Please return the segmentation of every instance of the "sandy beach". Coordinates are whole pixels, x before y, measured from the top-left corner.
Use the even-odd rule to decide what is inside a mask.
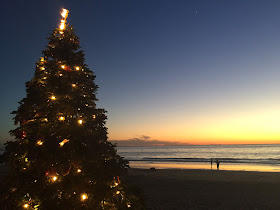
[[[270,172],[256,172],[234,171],[198,170],[160,169],[161,170],[138,169],[130,169],[127,181],[142,189],[146,203],[147,209],[233,209],[280,209],[280,173]]]
[[[280,209],[280,173],[274,172],[260,172],[211,170],[189,169],[157,169],[155,170],[130,168],[126,177],[126,182],[131,185],[140,189],[144,197],[147,209],[164,210],[172,209],[176,210],[181,209]],[[1,179],[7,172],[7,168],[0,166],[0,175]]]

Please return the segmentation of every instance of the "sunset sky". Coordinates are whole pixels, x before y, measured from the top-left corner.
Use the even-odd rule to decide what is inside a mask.
[[[55,0],[43,1],[34,0],[22,1],[5,1],[1,6],[1,70],[0,85],[1,93],[0,114],[0,143],[13,139],[7,132],[14,127],[10,112],[17,109],[18,103],[25,95],[25,82],[31,79],[35,70],[35,64],[48,43],[46,39],[51,31],[59,25],[61,8],[66,8],[70,10],[68,21],[75,29],[86,56],[86,62],[96,75],[96,82],[99,86],[98,97],[98,107],[106,109],[108,116],[107,126],[110,140],[128,140],[148,136],[150,140],[171,141],[199,144],[280,143],[280,0],[224,0],[106,0],[60,1]]]

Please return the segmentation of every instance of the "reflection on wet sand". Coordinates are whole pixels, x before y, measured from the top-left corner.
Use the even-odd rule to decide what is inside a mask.
[[[207,164],[203,163],[200,164],[196,163],[175,163],[163,162],[159,163],[151,162],[131,161],[130,163],[130,167],[133,168],[141,168],[145,169],[155,167],[153,168],[160,169],[199,169],[212,170],[216,170],[217,169],[216,164],[213,163],[212,169],[211,168],[211,163]],[[273,172],[280,172],[280,166],[270,165],[263,166],[251,164],[228,164],[220,163],[220,170],[224,170],[245,171],[252,171]]]

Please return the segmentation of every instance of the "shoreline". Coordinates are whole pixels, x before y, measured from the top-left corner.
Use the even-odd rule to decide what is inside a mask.
[[[144,169],[156,168],[157,169],[177,169],[186,170],[190,169],[196,170],[194,169],[201,170],[217,170],[217,168],[216,163],[212,163],[212,168],[210,163],[206,163],[176,162],[158,162],[146,161],[148,162],[140,161],[129,161],[129,164],[131,168]],[[280,165],[268,165],[246,164],[232,164],[220,162],[220,165],[219,170],[228,171],[238,171],[257,172],[280,172]]]

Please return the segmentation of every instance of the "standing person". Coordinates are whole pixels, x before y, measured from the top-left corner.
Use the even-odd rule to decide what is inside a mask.
[[[216,160],[217,168],[217,170],[219,170],[219,166],[220,164],[219,160]]]
[[[211,159],[211,170],[212,168],[212,164],[213,162],[211,157]]]

